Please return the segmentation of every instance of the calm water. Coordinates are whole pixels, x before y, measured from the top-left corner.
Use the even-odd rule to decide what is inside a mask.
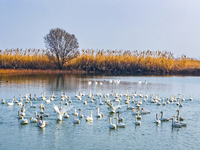
[[[45,105],[46,111],[50,116],[44,119],[50,123],[44,129],[40,129],[36,124],[30,123],[27,125],[20,125],[17,115],[21,107],[16,104],[9,106],[0,104],[0,149],[115,149],[117,148],[124,149],[186,149],[190,148],[195,149],[200,149],[200,103],[199,101],[200,97],[199,93],[200,77],[186,77],[168,76],[164,77],[146,76],[106,76],[50,75],[28,75],[24,76],[0,77],[0,99],[4,98],[6,102],[11,102],[15,95],[19,101],[19,94],[23,94],[23,100],[26,94],[37,94],[37,101],[31,100],[33,104],[38,106],[42,103]],[[87,105],[83,105],[83,101],[88,95],[91,90],[95,95],[100,89],[104,95],[109,89],[109,93],[116,92],[126,94],[128,89],[129,94],[136,91],[138,95],[142,91],[143,95],[148,91],[148,95],[153,94],[159,94],[161,98],[170,98],[171,95],[184,95],[186,100],[181,103],[185,106],[180,109],[180,116],[184,117],[184,122],[187,122],[188,126],[177,129],[171,127],[171,121],[162,123],[157,126],[154,122],[156,113],[164,112],[164,117],[170,118],[176,114],[176,110],[179,109],[175,102],[170,104],[157,106],[156,104],[150,103],[148,98],[146,102],[143,102],[142,107],[152,112],[150,114],[142,115],[141,126],[134,126],[135,117],[131,114],[131,110],[126,110],[125,99],[123,95],[121,102],[122,108],[119,109],[126,125],[126,128],[120,128],[113,130],[109,130],[109,117],[113,118],[114,123],[116,122],[114,118],[118,114],[110,114],[106,104],[99,105],[98,96],[94,95],[97,99],[94,103],[90,103],[90,98]],[[60,107],[61,97],[61,91],[66,92],[67,96],[71,96],[73,108],[67,113],[71,116],[67,119],[64,118],[62,122],[57,122],[53,107],[55,103]],[[90,115],[90,111],[93,110],[93,123],[89,123],[82,119],[80,124],[73,124],[74,117],[71,115],[75,109],[82,108],[82,113],[85,117]],[[40,112],[40,108],[31,108],[28,102],[25,107],[27,120],[34,115],[34,111]],[[56,96],[55,100],[48,104],[41,100],[41,93],[46,92],[47,98],[54,92]],[[85,92],[85,96],[83,96],[82,101],[78,100],[75,96],[75,91],[81,92]],[[104,113],[103,118],[97,119],[95,116],[97,111],[96,107],[100,107],[100,112]],[[119,79],[121,84],[109,84],[108,79]],[[87,81],[102,81],[107,80],[101,85],[95,85],[93,82],[90,86]],[[138,84],[139,79],[143,82],[146,80],[149,84]],[[191,93],[194,100],[188,101]],[[135,106],[135,103],[130,103],[130,106]],[[111,101],[114,99],[111,95],[110,97]],[[135,97],[135,100],[139,100],[139,97]],[[115,107],[118,104],[114,102]],[[104,98],[101,99],[104,103]]]

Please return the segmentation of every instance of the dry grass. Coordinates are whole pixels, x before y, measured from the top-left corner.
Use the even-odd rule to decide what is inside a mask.
[[[78,73],[87,71],[91,71],[107,73],[107,72],[126,73],[149,72],[165,72],[163,73],[174,72],[190,69],[200,69],[200,61],[189,58],[183,55],[181,58],[174,58],[173,53],[165,51],[135,51],[113,50],[94,50],[90,49],[82,50],[81,55],[76,58],[72,60],[64,66],[64,70],[62,71],[57,70],[57,66],[53,62],[49,60],[46,54],[47,50],[29,49],[24,50],[20,49],[8,49],[3,52],[1,50],[0,59],[0,74],[28,74],[63,73],[77,73],[76,71],[80,71]],[[77,70],[73,71],[72,70]]]

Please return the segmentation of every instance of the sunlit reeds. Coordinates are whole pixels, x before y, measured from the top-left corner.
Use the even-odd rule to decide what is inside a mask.
[[[89,71],[108,73],[138,73],[143,72],[150,73],[148,72],[165,73],[169,73],[178,72],[182,70],[193,69],[200,69],[200,61],[191,58],[187,58],[184,54],[179,58],[174,57],[173,53],[165,51],[140,51],[134,50],[136,51],[124,50],[102,50],[84,49],[78,57],[72,60],[64,65],[64,70]],[[0,74],[9,71],[5,69],[15,69],[19,70],[24,69],[28,69],[30,70],[20,71],[25,74],[31,70],[35,69],[42,73],[42,70],[54,70],[58,69],[54,62],[49,60],[46,54],[48,50],[30,49],[23,50],[21,49],[6,49],[5,51],[1,51],[0,56],[0,67],[4,70],[0,70]]]

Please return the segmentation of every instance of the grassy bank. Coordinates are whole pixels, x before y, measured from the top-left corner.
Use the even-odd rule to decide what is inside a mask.
[[[8,49],[3,52],[1,50],[0,59],[0,74],[21,74],[44,73],[84,73],[89,72],[117,74],[172,74],[183,74],[200,75],[200,61],[189,58],[183,55],[179,58],[175,58],[171,52],[163,51],[140,51],[108,50],[95,50],[89,49],[81,51],[81,55],[67,63],[62,71],[57,70],[57,66],[53,62],[49,60],[46,54],[46,50],[30,49],[23,50],[21,49]]]

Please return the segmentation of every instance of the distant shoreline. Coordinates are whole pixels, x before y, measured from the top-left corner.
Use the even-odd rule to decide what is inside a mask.
[[[73,70],[46,70],[28,69],[0,69],[0,75],[21,75],[38,74],[91,74],[96,75],[100,74],[109,75],[157,75],[161,76],[164,75],[175,75],[192,76],[200,76],[200,69],[187,69],[176,71],[163,72],[161,71],[145,71],[137,70],[133,72],[122,72],[106,71],[108,72],[91,71]]]

